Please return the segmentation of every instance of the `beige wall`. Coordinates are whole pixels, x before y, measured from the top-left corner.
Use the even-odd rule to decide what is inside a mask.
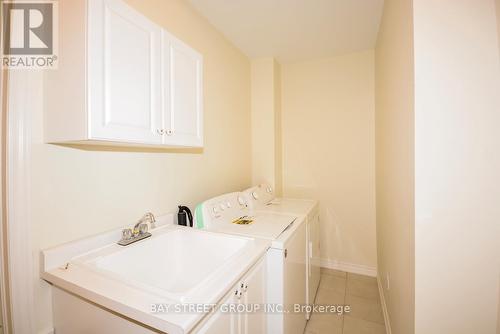
[[[500,263],[499,265],[498,286],[498,293],[497,320],[497,334],[500,334]],[[500,0],[496,0],[496,13],[498,36],[498,45],[500,51]],[[500,61],[500,56],[499,58],[499,63]]]
[[[376,165],[377,207],[377,240],[378,272],[382,284],[393,334],[410,334],[414,332],[414,184],[414,135],[413,50],[412,0],[386,0],[376,48]]]
[[[275,166],[275,183],[276,193],[279,197],[283,195],[283,158],[282,125],[282,96],[281,73],[281,65],[275,61],[274,72],[274,107],[275,115],[274,120],[275,130],[275,146],[274,144],[275,154],[274,160]]]
[[[499,265],[498,286],[498,304],[497,309],[498,307],[497,313],[498,311],[497,318],[497,334],[500,334],[500,262]],[[500,50],[500,0],[496,0],[496,16],[497,22],[498,38],[498,42],[499,52]],[[499,58],[499,63],[500,61],[500,56]]]
[[[497,327],[499,275],[500,205],[500,153],[500,72],[497,25],[494,5],[496,0],[415,0],[414,5],[415,66],[416,77],[415,84],[415,184],[416,222],[415,243],[416,311],[415,320],[416,332],[428,334],[449,333],[494,333]]]
[[[265,182],[271,184],[275,189],[278,195],[282,192],[281,136],[281,108],[280,65],[272,58],[260,58],[252,60],[251,65],[251,105],[252,159],[252,183],[257,184]]]
[[[127,0],[130,4],[202,53],[204,57],[204,71],[205,147],[202,154],[194,154],[82,150],[43,144],[43,110],[35,110],[32,165],[34,241],[35,259],[38,260],[38,250],[72,240],[129,224],[133,224],[147,210],[159,215],[176,211],[176,204],[186,204],[192,207],[199,201],[221,193],[242,189],[251,185],[250,112],[250,61],[229,43],[221,35],[182,0]],[[50,326],[50,291],[45,283],[37,288],[36,311],[39,316],[37,328],[41,330]]]
[[[321,238],[321,246],[322,258],[338,264],[353,264],[365,268],[376,268],[375,225],[374,131],[374,55],[372,50],[333,58],[286,64],[282,64],[282,111],[284,196],[314,198],[320,200]]]
[[[499,48],[500,50],[500,0],[496,0],[496,10],[497,28],[498,32]]]

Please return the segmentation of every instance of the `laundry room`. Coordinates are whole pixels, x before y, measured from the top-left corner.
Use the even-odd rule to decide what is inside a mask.
[[[500,186],[500,132],[500,0],[253,0],[2,0],[1,136],[0,334],[145,334],[149,333],[278,334],[500,334]]]

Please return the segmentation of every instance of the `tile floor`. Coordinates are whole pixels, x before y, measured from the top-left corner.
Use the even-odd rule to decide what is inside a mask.
[[[316,313],[312,315],[305,330],[305,334],[385,334],[385,327],[376,278],[322,268],[321,275],[321,282],[316,297],[315,304],[322,305],[349,305],[351,309],[349,313],[345,313],[344,315]]]

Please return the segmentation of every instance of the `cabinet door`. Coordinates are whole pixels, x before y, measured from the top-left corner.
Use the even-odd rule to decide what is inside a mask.
[[[203,146],[203,104],[202,87],[203,83],[202,76],[203,69],[202,56],[191,48],[164,31],[163,34],[163,69],[162,73],[163,77],[164,111],[165,118],[164,123],[164,127],[166,131],[164,138],[164,143],[169,145],[199,147]]]
[[[193,331],[193,333],[200,334],[239,334],[240,326],[240,322],[239,315],[236,313],[218,310],[215,314],[209,315],[207,321],[201,324],[201,326]],[[239,299],[237,298],[237,294],[239,291],[237,284],[226,296],[223,300],[221,304],[224,304],[228,306],[239,303]]]
[[[257,263],[244,277],[237,285],[233,287],[223,300],[219,306],[224,307],[223,305],[227,306],[224,312],[218,311],[214,314],[208,316],[210,317],[192,332],[198,334],[243,334],[266,333],[266,315],[261,308],[260,312],[245,312],[240,309],[234,310],[235,306],[243,304],[246,305],[246,310],[251,310],[250,305],[258,304],[262,307],[266,300],[266,259],[264,258]]]
[[[245,290],[244,295],[244,303],[247,305],[246,308],[249,312],[243,313],[241,321],[242,327],[241,333],[251,334],[256,333],[266,333],[266,315],[263,309],[266,298],[266,272],[265,257],[250,271],[242,282],[243,288]],[[258,310],[252,307],[258,304],[261,309]]]
[[[117,141],[162,144],[162,136],[157,132],[162,122],[160,73],[161,69],[161,28],[156,25],[120,0],[89,0],[88,68],[89,138]]]

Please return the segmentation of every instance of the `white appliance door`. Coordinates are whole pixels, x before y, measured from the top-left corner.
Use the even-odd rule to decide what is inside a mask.
[[[292,237],[285,243],[284,252],[284,305],[293,309],[294,305],[304,305],[307,303],[306,296],[306,278],[308,273],[306,259],[307,261],[306,224],[301,224]],[[303,334],[306,323],[306,315],[302,313],[289,312],[284,314],[284,333],[289,334]]]

